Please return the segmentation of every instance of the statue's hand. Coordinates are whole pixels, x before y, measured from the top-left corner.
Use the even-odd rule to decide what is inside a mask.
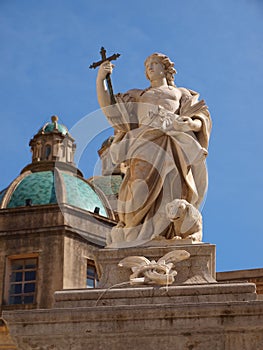
[[[164,119],[163,117],[162,124],[162,129],[168,131],[168,130],[172,130],[173,128],[173,120],[171,116],[167,115]]]
[[[164,131],[168,131],[173,129],[174,128],[173,123],[175,118],[179,116],[173,113],[168,111],[161,106],[158,106],[158,115],[161,121],[161,126]]]
[[[102,63],[99,68],[98,73],[97,79],[100,80],[105,80],[105,79],[108,74],[112,74],[112,73],[114,66],[110,61],[106,61]]]
[[[184,132],[193,131],[199,131],[201,128],[201,124],[200,120],[193,120],[192,118],[184,116],[183,116],[176,119],[175,120],[173,124],[175,130],[178,131]]]

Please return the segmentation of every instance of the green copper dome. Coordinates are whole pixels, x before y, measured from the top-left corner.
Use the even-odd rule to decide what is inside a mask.
[[[121,184],[123,180],[121,176],[122,175],[112,175],[110,176],[96,176],[89,180],[94,187],[99,189],[107,196],[115,195],[116,196],[118,195]]]
[[[96,207],[100,208],[100,215],[107,216],[105,209],[100,199],[96,193],[87,182],[84,181],[79,178],[66,173],[62,173],[63,179],[66,187],[67,203],[74,206],[90,211],[94,212]]]
[[[32,153],[32,162],[23,168],[19,176],[5,189],[0,192],[0,209],[7,209],[38,206],[45,205],[60,205],[65,204],[102,216],[109,218],[113,217],[112,211],[107,207],[109,206],[107,196],[99,189],[95,191],[96,187],[84,179],[80,170],[75,167],[74,160],[74,154],[76,147],[75,141],[69,133],[67,127],[58,123],[58,117],[53,115],[50,122],[43,125],[30,141],[30,145]]]
[[[43,129],[44,133],[46,133],[53,132],[55,128],[55,125],[53,123],[49,123],[45,125]],[[64,135],[66,135],[68,133],[68,129],[63,125],[62,124],[58,124],[57,127],[58,131],[62,133]]]
[[[26,176],[18,185],[13,192],[6,208],[12,208],[16,207],[25,206],[26,200],[30,198],[32,205],[36,205],[51,204],[57,203],[55,190],[54,183],[54,177],[52,171],[44,171],[42,172],[32,173]]]
[[[68,130],[66,126],[58,123],[58,117],[56,116],[52,116],[51,119],[52,121],[47,123],[41,128],[39,129],[39,133],[50,133],[56,131],[62,133],[63,135],[67,135],[68,134]]]
[[[38,205],[54,204],[58,203],[58,200],[55,186],[54,171],[42,171],[27,174],[15,187],[6,206],[8,208],[24,207],[29,200],[31,206]],[[58,188],[63,188],[64,196],[63,202],[76,207],[92,212],[94,212],[96,207],[100,208],[99,214],[106,217],[108,216],[101,200],[97,194],[89,184],[82,178],[66,172],[59,171],[60,176],[59,177],[61,184]],[[3,191],[3,195],[1,194],[2,200],[6,192]]]

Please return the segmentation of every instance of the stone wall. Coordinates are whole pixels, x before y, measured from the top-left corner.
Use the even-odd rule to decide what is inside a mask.
[[[74,291],[56,293],[56,304],[52,310],[39,310],[11,312],[4,312],[4,316],[8,323],[12,338],[18,345],[18,349],[25,350],[33,349],[44,350],[48,349],[61,350],[105,350],[138,350],[142,349],[153,350],[167,349],[182,350],[261,350],[263,346],[263,302],[255,300],[255,285],[240,283],[235,285],[209,284],[201,288],[197,285],[193,286],[177,287],[153,287],[121,289]]]
[[[262,267],[257,269],[237,270],[235,271],[217,272],[216,276],[217,280],[221,282],[230,281],[246,281],[251,282],[256,284],[257,292],[259,298],[262,299],[263,297],[263,271]]]

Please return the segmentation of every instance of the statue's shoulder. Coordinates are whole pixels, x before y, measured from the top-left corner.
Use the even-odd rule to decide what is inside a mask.
[[[178,88],[180,91],[183,97],[184,96],[191,96],[194,91],[184,87],[178,87]]]
[[[187,88],[181,87],[177,88],[180,90],[181,94],[181,98],[185,100],[192,98],[195,98],[193,99],[197,100],[199,96],[199,93],[193,90]]]
[[[144,90],[138,89],[131,89],[124,93],[120,93],[116,95],[120,97],[125,101],[129,101],[136,102],[142,94],[143,94]]]

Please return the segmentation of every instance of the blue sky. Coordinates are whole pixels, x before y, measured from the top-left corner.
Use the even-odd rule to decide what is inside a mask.
[[[97,115],[98,105],[95,88],[96,72],[88,68],[93,61],[98,60],[100,47],[105,46],[110,54],[118,51],[122,56],[118,59],[112,78],[115,92],[149,86],[144,74],[143,60],[153,52],[163,52],[173,60],[177,69],[176,84],[198,91],[208,104],[213,121],[213,128],[208,157],[209,179],[209,188],[203,212],[204,222],[204,240],[217,246],[217,267],[218,271],[263,267],[262,197],[263,192],[262,137],[263,121],[262,112],[263,70],[263,2],[259,0],[202,0],[124,1],[56,0],[0,0],[0,66],[1,166],[0,189],[5,188],[30,161],[29,140],[46,121],[50,120],[50,116],[56,114],[70,130],[84,117],[88,115],[87,146],[78,165],[87,178],[92,175],[100,143],[111,133],[108,129],[91,140],[91,136],[108,127]],[[73,135],[80,144],[86,134],[84,129],[82,135]]]

